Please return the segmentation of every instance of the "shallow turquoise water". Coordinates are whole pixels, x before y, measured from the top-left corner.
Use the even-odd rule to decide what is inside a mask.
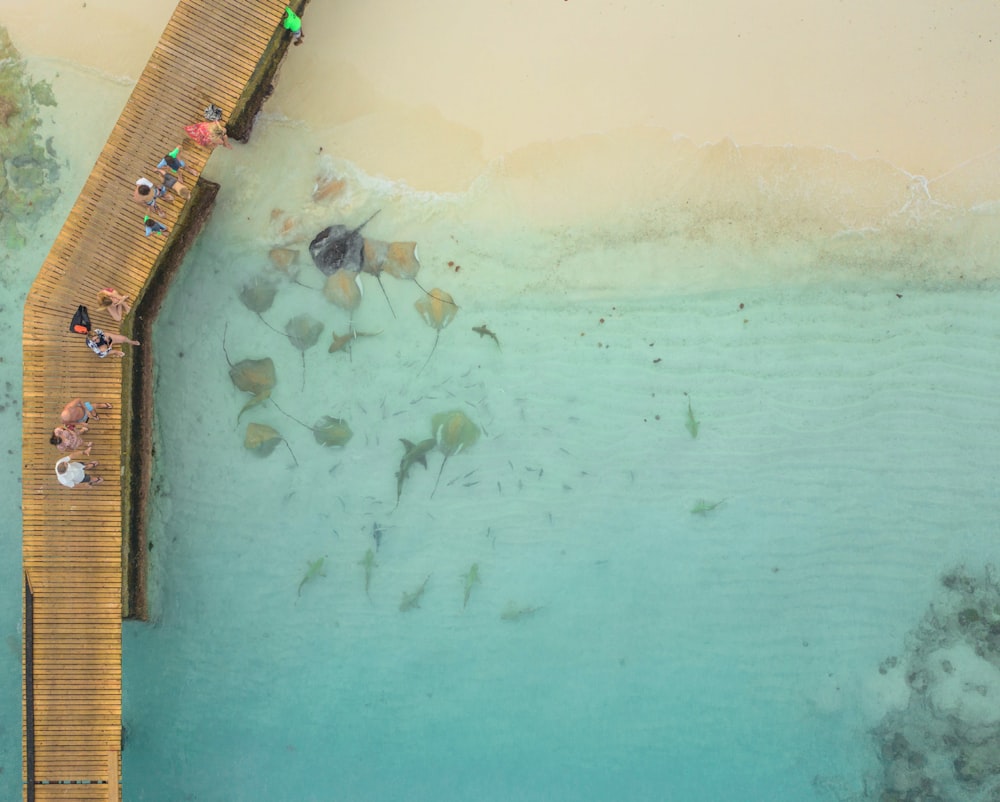
[[[216,212],[176,280],[156,327],[157,457],[150,551],[151,624],[126,623],[124,649],[125,789],[136,800],[582,799],[786,800],[859,798],[878,765],[869,735],[900,691],[877,672],[880,660],[899,654],[949,566],[996,562],[997,317],[996,250],[970,241],[958,249],[918,219],[901,236],[927,245],[890,272],[884,248],[859,246],[861,269],[832,243],[821,260],[806,243],[772,235],[781,253],[741,249],[697,220],[678,230],[679,214],[636,202],[657,194],[654,178],[623,202],[617,218],[556,220],[560,171],[534,178],[509,162],[464,196],[420,194],[314,155],[323,133],[265,117],[248,147],[217,156],[210,168],[223,185]],[[452,291],[461,309],[430,355],[435,333],[416,315],[419,287],[385,277],[395,318],[371,278],[353,324],[374,336],[356,340],[351,354],[326,352],[331,331],[346,332],[349,316],[312,290],[287,282],[268,267],[267,250],[284,241],[269,213],[274,206],[292,215],[305,242],[327,223],[356,224],[381,207],[366,235],[420,243],[422,285]],[[11,559],[0,566],[7,593],[0,610],[8,648],[0,651],[0,797],[13,798],[19,787],[19,565]],[[237,416],[248,398],[231,384],[222,336],[232,361],[271,356],[278,368],[273,400],[308,424],[325,414],[347,419],[355,434],[344,449],[327,450],[268,402]],[[429,438],[433,414],[461,408],[483,431],[478,443],[447,461],[432,497],[440,452],[413,468],[395,508],[401,439]],[[240,286],[259,274],[277,282],[278,298],[264,316],[276,328],[305,311],[326,325],[318,344],[303,357],[238,301]],[[46,244],[7,259],[5,307],[18,308]],[[242,448],[249,420],[275,426],[290,446],[261,459]],[[313,176],[329,168],[348,179],[348,194],[325,205],[308,201]],[[10,337],[0,371],[14,401],[21,382],[15,337]],[[17,520],[19,487],[13,458],[3,478],[9,520]],[[368,594],[361,564],[377,526],[383,533]],[[0,447],[18,453],[17,403],[10,403]],[[716,213],[717,228],[732,216],[751,230],[757,210],[736,204]],[[299,240],[301,281],[318,288],[320,278]],[[429,577],[419,609],[400,611],[401,599]],[[475,563],[481,576],[464,605],[464,576]],[[325,574],[300,585],[310,562],[323,557]],[[484,322],[498,335],[501,347],[471,331]],[[700,500],[722,503],[706,515],[691,513]],[[9,554],[18,552],[14,526],[3,531]],[[935,273],[925,265],[947,253],[948,269]],[[696,438],[687,430],[688,403],[699,426]],[[776,200],[787,211],[808,192]],[[54,237],[66,209],[42,232]]]
[[[899,652],[948,565],[996,560],[992,396],[997,392],[995,289],[896,281],[843,282],[698,293],[581,291],[560,297],[532,291],[491,298],[463,278],[480,259],[536,267],[521,243],[497,254],[482,245],[457,276],[426,247],[421,280],[452,289],[462,308],[421,373],[434,336],[411,309],[421,290],[387,278],[396,320],[371,280],[354,324],[381,335],[356,341],[352,360],[318,346],[301,356],[236,300],[241,283],[265,265],[262,246],[229,234],[225,213],[216,215],[180,275],[158,323],[158,521],[153,538],[154,625],[128,625],[126,644],[126,785],[137,799],[565,799],[790,800],[851,797],[875,770],[875,747],[867,734],[885,710],[877,664]],[[344,450],[329,452],[269,403],[236,417],[247,397],[231,385],[222,343],[224,329],[231,360],[272,356],[278,367],[273,400],[307,423],[326,413],[347,419],[356,433]],[[441,455],[413,471],[394,510],[400,438],[427,438],[433,413],[460,408],[484,429],[479,443],[448,461],[435,496],[430,493]],[[303,309],[342,333],[348,317],[313,291],[285,282],[266,317],[275,327]],[[260,460],[242,449],[244,425],[252,419],[277,427],[291,446]],[[377,525],[384,533],[368,596],[360,564]],[[400,599],[430,577],[420,609],[400,612]],[[463,576],[475,562],[482,576],[463,609]],[[297,589],[310,561],[323,556],[326,573]],[[470,330],[484,321],[499,335],[502,350]],[[509,605],[538,610],[516,622],[502,619]],[[700,499],[723,504],[705,516],[690,512]],[[688,399],[700,426],[695,439],[686,428]],[[299,278],[316,286],[320,273],[305,263]]]

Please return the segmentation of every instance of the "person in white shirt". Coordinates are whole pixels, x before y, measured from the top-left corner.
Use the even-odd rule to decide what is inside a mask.
[[[78,486],[92,487],[104,481],[101,477],[93,476],[85,473],[98,465],[98,461],[90,461],[85,464],[77,461],[71,461],[75,456],[79,456],[83,452],[75,452],[58,460],[55,465],[55,471],[60,484],[73,489]]]

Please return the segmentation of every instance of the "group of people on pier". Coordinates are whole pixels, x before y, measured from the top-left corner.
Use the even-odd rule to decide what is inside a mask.
[[[89,430],[90,421],[100,420],[97,409],[111,410],[112,404],[104,402],[94,403],[77,397],[66,405],[60,414],[60,424],[53,429],[50,441],[64,455],[55,463],[55,472],[59,482],[69,488],[94,487],[104,480],[92,472],[100,463],[90,459],[93,443],[85,440],[84,436]],[[181,146],[177,146],[161,158],[154,170],[159,177],[157,183],[142,175],[136,182],[132,197],[135,202],[145,207],[143,221],[146,236],[167,234],[168,230],[164,224],[152,218],[148,212],[160,213],[158,201],[167,201],[175,197],[184,200],[191,196],[190,190],[183,183],[180,173],[189,169],[181,157]],[[198,145],[211,149],[220,146],[230,148],[226,126],[221,122],[223,110],[211,103],[204,111],[205,121],[185,126],[183,131]],[[126,344],[139,347],[139,342],[125,335],[91,327],[85,307],[80,308],[85,314],[85,326],[70,329],[85,333],[87,346],[99,357],[123,357],[125,352],[117,347]],[[111,286],[98,292],[98,305],[118,323],[131,309],[130,297],[120,293]],[[293,45],[301,45],[303,38],[301,20],[291,8],[286,6],[282,27],[290,32]]]

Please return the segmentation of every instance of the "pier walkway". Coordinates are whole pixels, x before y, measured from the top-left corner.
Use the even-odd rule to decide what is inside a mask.
[[[180,0],[178,5],[27,296],[24,316],[22,425],[24,614],[23,681],[23,800],[121,800],[122,616],[144,617],[143,603],[128,588],[129,567],[143,563],[145,548],[129,545],[128,529],[143,518],[135,500],[144,498],[151,458],[149,439],[136,435],[138,417],[147,413],[152,403],[133,377],[151,373],[149,329],[158,305],[147,298],[166,260],[177,263],[208,213],[218,186],[196,180],[211,153],[185,137],[182,126],[203,120],[203,111],[211,102],[222,109],[232,137],[245,139],[288,40],[281,26],[285,0]],[[86,433],[103,485],[69,489],[58,483],[53,466],[60,455],[48,441],[63,406],[74,397],[114,404]],[[116,332],[119,326],[97,305],[97,291],[112,286],[134,298],[133,311],[121,326],[144,344],[121,359],[99,359],[68,326],[78,303],[89,306],[94,327]],[[140,175],[155,181],[154,165],[178,144],[190,171],[183,181],[194,191],[190,200],[161,202],[152,216],[169,227],[168,236],[144,236],[143,207],[131,198]],[[301,12],[304,0],[290,3]]]

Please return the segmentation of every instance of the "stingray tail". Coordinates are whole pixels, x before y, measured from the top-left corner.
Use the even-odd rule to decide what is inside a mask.
[[[224,332],[223,339],[222,343],[225,357],[230,367],[232,368],[233,364],[228,356],[228,353],[226,347],[226,339],[228,327],[228,320],[224,327]]]
[[[355,233],[360,231],[363,228],[376,216],[380,213],[381,209],[377,210],[368,218],[362,223],[354,229]]]
[[[448,304],[457,308],[459,307],[453,300],[447,299],[437,295],[423,287],[415,278],[410,279],[427,296]]]
[[[306,424],[297,418],[284,411],[271,397],[269,400],[275,407],[280,412],[287,417],[310,431],[314,431],[313,427]]]
[[[296,467],[300,466],[287,440],[282,439],[288,449],[292,457]]]
[[[436,491],[438,487],[443,470],[447,462],[448,456],[446,455],[443,460],[436,479],[435,484],[430,497],[433,498]]]
[[[273,331],[284,336],[288,337],[287,333],[277,329],[265,320],[260,312],[257,312],[259,319],[269,328]]]
[[[440,328],[436,332],[434,343],[430,353],[418,372],[416,376],[420,375],[429,362],[436,348],[440,334]]]
[[[382,281],[380,275],[376,275],[377,280],[389,307],[394,319],[397,317],[395,313],[392,305],[388,295],[385,289]]]

